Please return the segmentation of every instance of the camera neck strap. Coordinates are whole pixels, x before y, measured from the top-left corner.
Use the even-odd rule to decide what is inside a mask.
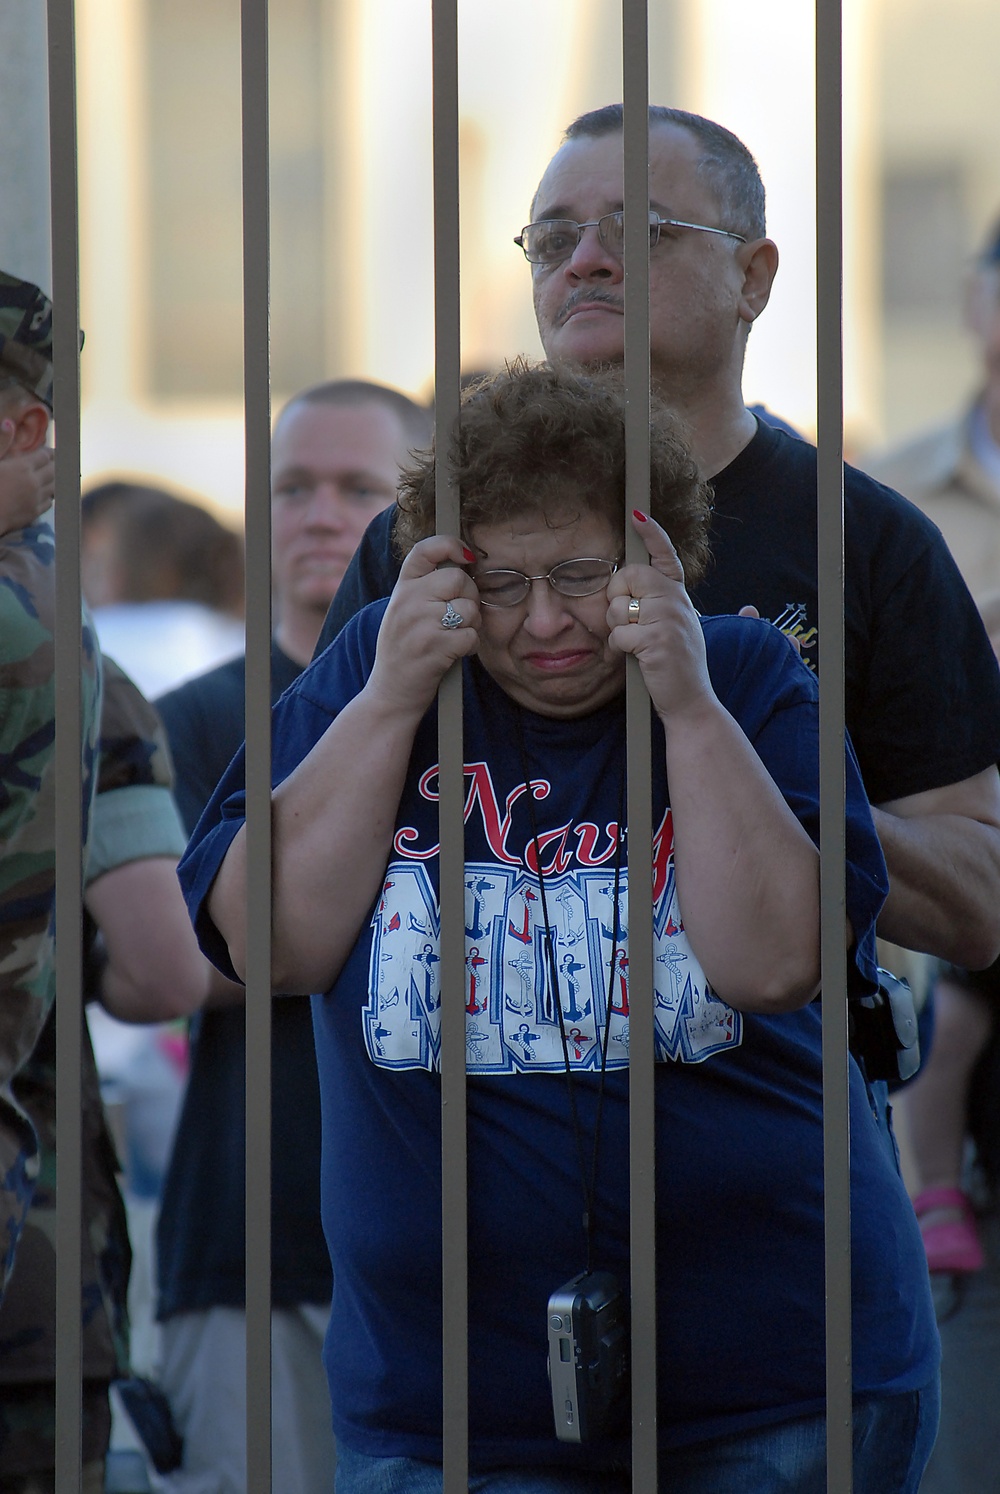
[[[532,841],[534,845],[543,927],[544,970],[559,1028],[583,1202],[582,1220],[585,1242],[587,1272],[592,1271],[592,1251],[595,1232],[595,1206],[611,1015],[614,988],[615,958],[620,932],[619,906],[624,836],[623,821],[625,806],[625,772],[623,763],[615,831],[612,931],[612,946],[606,998],[592,1155],[588,1169],[574,1077],[561,998],[555,936],[548,914],[545,879],[521,707],[515,704],[515,717]]]

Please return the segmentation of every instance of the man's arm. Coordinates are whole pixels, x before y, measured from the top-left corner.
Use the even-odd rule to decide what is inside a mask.
[[[890,876],[890,892],[878,923],[878,933],[895,944],[932,954],[969,969],[982,969],[1000,955],[1000,774],[992,767],[961,782],[881,804],[872,811]]]
[[[174,795],[187,835],[191,834],[221,775],[242,742],[243,680],[235,662],[190,680],[161,697],[155,704],[168,736],[175,774]],[[243,1005],[246,994],[244,986],[224,977],[198,950],[209,989],[201,1009],[210,1010]],[[191,928],[185,906],[185,923]]]
[[[100,1000],[106,1010],[120,1021],[137,1023],[160,1022],[188,1016],[205,1002],[209,988],[208,966],[196,943],[176,877],[176,859],[165,856],[138,859],[113,868],[88,885],[84,902],[102,934],[107,961],[101,973]]]

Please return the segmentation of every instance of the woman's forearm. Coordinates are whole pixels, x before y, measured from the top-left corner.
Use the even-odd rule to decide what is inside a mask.
[[[375,660],[366,685],[338,714],[316,745],[272,794],[272,990],[286,994],[323,992],[329,988],[353,946],[383,878],[415,734],[446,672],[478,647],[479,607],[474,583],[462,568],[476,559],[456,537],[433,536],[411,549],[380,625]],[[233,840],[208,897],[208,911],[227,943],[236,973],[246,973],[246,849],[244,828]],[[443,614],[461,602],[463,623],[442,627]]]
[[[272,990],[284,993],[309,993],[327,990],[351,949],[383,877],[418,718],[392,708],[368,688],[345,707],[303,761],[272,794]],[[246,964],[246,827],[236,836],[214,882],[208,901],[209,913],[228,945],[235,970],[244,977]]]
[[[691,944],[716,994],[738,1008],[767,1012],[793,1009],[813,998],[819,983],[819,854],[736,722],[713,696],[699,711],[665,725],[678,900]]]
[[[608,585],[610,644],[637,659],[653,705],[664,727],[678,899],[688,937],[708,979],[721,998],[744,1010],[790,1010],[812,998],[819,981],[819,922],[818,853],[741,729],[716,696],[709,673],[703,628],[686,590],[679,558],[666,531],[647,515],[635,509],[632,523],[649,552],[649,564],[621,566]]]

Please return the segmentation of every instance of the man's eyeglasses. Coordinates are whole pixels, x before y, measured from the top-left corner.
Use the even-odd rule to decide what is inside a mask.
[[[535,581],[545,580],[560,595],[571,598],[579,598],[595,594],[605,588],[618,567],[617,563],[595,558],[581,558],[560,562],[548,572],[533,577],[514,570],[491,570],[473,575],[482,605],[489,607],[513,607],[525,601]]]
[[[600,242],[606,250],[618,256],[623,255],[624,243],[623,212],[617,211],[584,223],[561,219],[543,220],[525,226],[514,241],[523,251],[527,260],[533,264],[556,264],[570,257],[580,242],[585,229],[596,225]],[[698,224],[664,218],[650,210],[649,217],[650,249],[654,248],[659,241],[661,227],[689,229],[731,238],[743,243],[747,242],[746,237],[730,231]]]

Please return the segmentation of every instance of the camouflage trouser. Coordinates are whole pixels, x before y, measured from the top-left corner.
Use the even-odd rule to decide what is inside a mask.
[[[55,1471],[0,1477],[0,1494],[55,1494]],[[104,1484],[104,1459],[84,1464],[82,1472],[82,1494],[103,1494]]]
[[[55,1386],[51,1382],[11,1385],[0,1382],[0,1494],[34,1494],[54,1490],[53,1473],[55,1462]],[[107,1381],[86,1380],[82,1388],[82,1447],[85,1494],[101,1494],[104,1459],[110,1441],[111,1416]]]

